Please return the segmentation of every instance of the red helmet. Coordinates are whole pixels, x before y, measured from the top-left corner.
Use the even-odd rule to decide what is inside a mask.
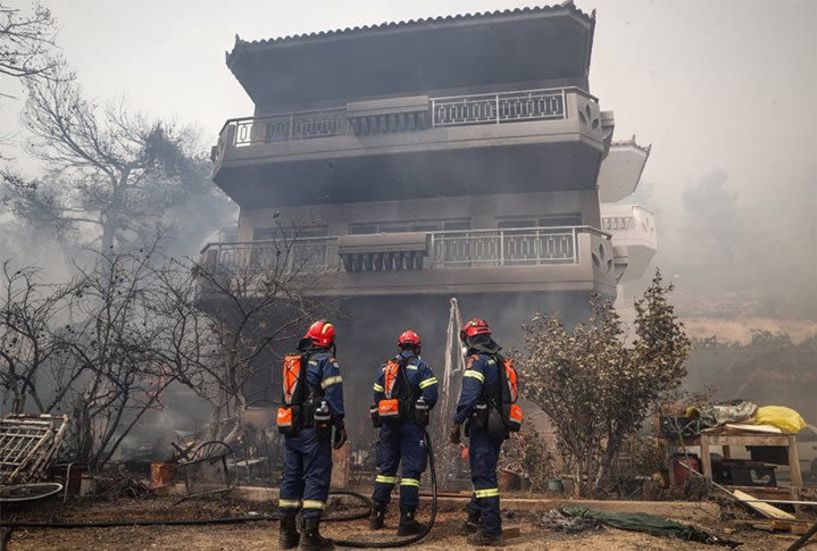
[[[324,320],[320,320],[313,323],[309,328],[304,337],[312,340],[315,345],[322,348],[328,348],[334,342],[336,333],[333,325],[328,321]]]
[[[409,329],[400,335],[398,339],[398,346],[410,345],[419,348],[421,345],[421,340],[419,335],[414,331]]]
[[[473,318],[465,324],[460,332],[461,340],[465,341],[467,338],[471,338],[475,336],[484,334],[489,335],[492,333],[486,321],[478,318]]]

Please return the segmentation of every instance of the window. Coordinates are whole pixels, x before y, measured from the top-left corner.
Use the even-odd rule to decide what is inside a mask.
[[[350,227],[350,234],[367,234],[378,233],[377,226],[376,224],[351,224]]]
[[[497,220],[497,228],[520,228],[543,227],[553,227],[574,226],[581,225],[581,214],[560,214],[558,215],[552,215],[537,217],[524,217],[502,218]]]
[[[556,215],[539,218],[539,225],[543,227],[577,226],[581,224],[581,214],[567,214],[565,215]]]
[[[291,237],[305,238],[314,237],[324,237],[328,235],[328,230],[326,226],[315,226],[296,228],[281,226],[283,227],[259,228],[254,228],[253,233],[253,241],[265,241],[278,239],[284,236]]]
[[[448,230],[448,231],[465,230],[470,229],[470,219],[455,219],[453,220],[439,220],[408,222],[359,223],[350,225],[350,234],[394,233],[409,232],[428,232]]]

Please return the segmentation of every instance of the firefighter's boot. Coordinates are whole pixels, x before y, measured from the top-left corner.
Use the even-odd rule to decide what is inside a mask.
[[[371,512],[369,520],[369,528],[372,530],[379,530],[383,528],[386,514],[386,506],[380,503],[374,502],[372,506]]]
[[[484,546],[499,547],[504,545],[504,540],[502,534],[491,534],[484,532],[481,528],[478,531],[467,536],[467,542],[474,546]]]
[[[400,511],[401,513],[397,534],[399,536],[409,536],[419,534],[425,527],[415,520],[415,508],[407,508],[401,507]]]
[[[319,532],[320,517],[303,518],[303,529],[300,536],[300,540],[299,551],[329,551],[334,549],[335,547],[332,541],[321,536]]]
[[[472,534],[477,532],[480,528],[480,520],[481,516],[479,511],[472,512],[471,510],[466,511],[468,515],[463,527],[463,529],[466,534]]]
[[[300,536],[296,524],[296,515],[285,515],[280,518],[279,537],[279,549],[286,550],[298,547]]]

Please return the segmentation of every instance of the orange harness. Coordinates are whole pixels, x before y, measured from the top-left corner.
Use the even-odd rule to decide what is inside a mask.
[[[493,355],[494,360],[500,363],[499,375],[500,386],[492,397],[487,388],[483,387],[485,403],[497,409],[502,417],[502,421],[506,429],[511,432],[519,432],[524,419],[524,414],[518,403],[518,375],[512,359],[502,357],[498,355]],[[480,357],[476,354],[470,357],[470,365]]]
[[[279,431],[285,434],[294,434],[297,430],[300,422],[302,400],[299,399],[303,385],[307,384],[301,380],[303,357],[301,354],[291,354],[284,357],[283,366],[283,393],[284,405],[278,408],[277,415],[277,426]]]
[[[502,412],[505,419],[508,430],[512,432],[518,432],[524,419],[524,415],[521,407],[516,403],[518,399],[518,375],[513,363],[513,360],[509,358],[503,358],[502,366],[505,376],[507,391],[507,397],[503,388],[503,409],[504,411],[507,403],[507,411]]]
[[[393,397],[396,382],[401,374],[401,364],[393,359],[388,361],[384,369],[384,390],[385,398],[378,401],[378,414],[381,419],[386,420],[390,420],[399,419],[401,412],[399,397]]]

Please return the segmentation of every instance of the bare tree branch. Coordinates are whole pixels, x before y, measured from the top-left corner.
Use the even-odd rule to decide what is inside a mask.
[[[51,78],[55,67],[53,62],[47,55],[54,45],[53,38],[54,34],[53,19],[50,11],[39,4],[35,4],[29,12],[12,8],[0,2],[0,74],[16,78],[35,78],[46,79]]]
[[[209,208],[223,217],[228,211],[228,201],[216,191],[210,180],[209,163],[193,149],[199,145],[193,129],[147,119],[143,114],[130,112],[120,103],[102,108],[84,96],[75,75],[62,60],[55,60],[54,79],[26,79],[28,97],[23,114],[23,122],[30,134],[26,150],[46,165],[49,171],[43,176],[29,180],[9,170],[0,173],[0,198],[5,207],[33,225],[53,229],[59,234],[88,223],[99,236],[99,251],[108,252],[115,246],[127,246],[151,241],[154,227],[164,232],[176,222],[170,213],[194,197],[212,198]]]

